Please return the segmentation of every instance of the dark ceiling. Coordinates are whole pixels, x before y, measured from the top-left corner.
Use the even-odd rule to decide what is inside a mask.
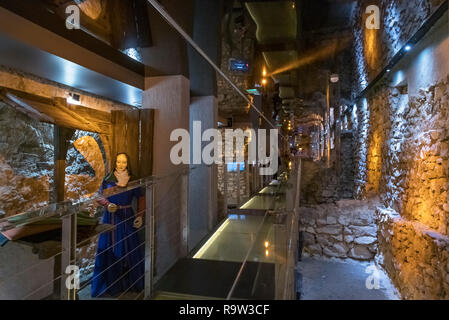
[[[256,0],[244,1],[247,9],[257,26],[257,39],[268,69],[269,73],[277,72],[271,75],[275,81],[280,83],[280,98],[294,98],[297,84],[297,73],[298,67],[312,60],[307,57],[314,48],[320,46],[323,39],[335,37],[347,31],[350,27],[350,18],[355,1],[339,0],[297,0],[293,1],[281,0],[274,1]],[[333,55],[332,51],[329,56]]]

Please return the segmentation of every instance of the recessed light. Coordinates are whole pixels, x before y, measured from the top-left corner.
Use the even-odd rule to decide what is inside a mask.
[[[405,48],[406,51],[410,51],[412,49],[411,45],[406,45]]]
[[[80,96],[79,94],[70,93],[68,98],[67,99],[67,103],[75,105],[81,105]]]

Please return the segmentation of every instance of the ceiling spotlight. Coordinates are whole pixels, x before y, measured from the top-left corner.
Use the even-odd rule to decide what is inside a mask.
[[[388,73],[392,71],[389,69],[386,70],[387,74]]]
[[[406,51],[410,51],[412,48],[412,46],[410,45],[406,45],[405,48]]]
[[[74,105],[81,105],[80,96],[79,94],[69,93],[69,97],[67,99],[67,103]]]
[[[333,83],[337,83],[339,80],[339,75],[337,74],[332,74],[330,77],[330,81]]]

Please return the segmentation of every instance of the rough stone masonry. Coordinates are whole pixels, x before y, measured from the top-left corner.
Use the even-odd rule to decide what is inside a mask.
[[[403,84],[395,85],[386,79],[371,90],[357,102],[358,125],[355,131],[355,196],[360,199],[378,194],[382,202],[376,211],[375,222],[378,227],[378,257],[404,299],[449,299],[448,235],[449,211],[448,197],[449,185],[449,76],[441,71],[441,63],[448,58],[446,49],[442,49],[447,41],[447,33],[445,38],[414,52],[418,56],[426,50],[442,50],[442,55],[433,54],[431,60],[437,67],[432,74],[434,80],[436,72],[441,74],[438,80],[426,81],[423,72],[432,66],[425,68],[412,58],[404,68],[409,76]],[[382,26],[380,30],[365,30],[361,14],[355,17],[354,34],[356,39],[355,56],[355,78],[360,86],[354,90],[355,95],[384,68],[391,57],[401,48],[440,5],[441,1],[383,1],[377,1],[381,8]],[[433,28],[426,36],[426,41],[433,39],[437,28]],[[357,4],[362,8],[366,1]],[[413,73],[420,66],[422,71]]]
[[[330,204],[312,205],[301,207],[300,223],[301,229],[304,233],[304,251],[312,256],[322,256],[346,259],[350,258],[358,260],[373,260],[377,250],[377,228],[374,218],[376,207],[379,203],[377,199],[369,200],[340,200]]]

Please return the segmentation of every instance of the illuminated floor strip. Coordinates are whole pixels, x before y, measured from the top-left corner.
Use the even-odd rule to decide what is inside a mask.
[[[221,233],[227,226],[230,222],[229,217],[220,227],[208,240],[201,248],[193,257],[195,259],[199,259]]]

